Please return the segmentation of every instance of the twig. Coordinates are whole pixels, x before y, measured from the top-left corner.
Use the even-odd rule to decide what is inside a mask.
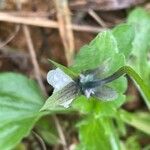
[[[46,94],[45,87],[44,86],[41,78],[42,78],[40,73],[40,69],[38,63],[38,61],[37,61],[35,52],[32,41],[29,29],[26,25],[23,25],[23,29],[27,42],[28,49],[30,54],[32,63],[34,67],[34,70],[36,78],[41,88],[43,93],[44,93],[45,96]]]
[[[68,65],[70,65],[72,62],[73,57],[74,53],[74,40],[73,33],[71,27],[71,22],[70,13],[67,0],[56,0],[54,1],[55,3],[57,12],[57,16],[59,28],[59,32],[64,45],[65,53]],[[64,135],[60,125],[57,118],[55,117],[54,119],[58,130],[60,134],[61,141],[63,142],[62,145],[63,143],[63,148],[64,150],[68,150],[67,143]]]
[[[61,140],[61,144],[63,145],[63,149],[65,150],[69,150],[67,146],[67,143],[62,129],[58,119],[56,116],[52,116],[55,122],[59,135]]]
[[[89,15],[95,19],[99,24],[100,25],[105,28],[107,28],[107,26],[103,20],[98,16],[94,10],[90,9],[89,8],[88,14],[89,12]]]
[[[10,14],[14,16],[27,17],[42,17],[46,18],[54,14],[56,12],[53,10],[52,9],[49,13],[44,11],[33,12],[29,11],[19,11],[19,14],[17,10],[17,12],[15,11],[9,11],[9,15]]]
[[[25,17],[15,16],[11,14],[4,12],[0,12],[0,21],[11,22],[11,23],[22,24],[36,26],[43,27],[54,28],[58,28],[59,26],[57,22],[52,20],[40,18],[41,17],[27,17],[27,18]],[[101,31],[105,30],[105,28],[95,27],[88,25],[81,25],[73,24],[72,23],[71,28],[76,31],[89,32],[97,33]]]
[[[65,55],[67,60],[68,65],[70,65],[72,62],[73,57],[74,53],[74,40],[73,33],[71,27],[71,22],[70,11],[69,9],[67,0],[54,0],[57,12],[57,16],[59,28],[59,32],[64,46],[65,51]]]
[[[0,43],[0,49],[5,46],[14,39],[14,38],[17,34],[20,29],[20,25],[17,25],[14,32],[13,33],[12,32],[10,36],[9,34],[9,36],[5,41]]]
[[[34,131],[32,131],[32,132],[38,140],[39,141],[41,145],[43,150],[47,150],[46,146],[43,140],[39,134],[38,134]]]

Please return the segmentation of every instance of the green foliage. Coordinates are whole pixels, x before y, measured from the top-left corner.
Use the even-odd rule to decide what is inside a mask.
[[[125,24],[121,24],[123,25],[120,25],[115,28],[114,28],[112,32],[114,36],[117,41],[119,51],[124,54],[127,59],[132,50],[132,42],[134,39],[135,32],[133,27],[129,27],[129,25]]]
[[[22,75],[21,75],[14,73],[1,73],[0,76],[0,149],[2,150],[6,150],[10,149],[20,142],[21,139],[29,134],[35,123],[39,117],[40,116],[39,111],[39,110],[43,104],[43,97],[40,91],[34,81],[28,79]]]
[[[130,57],[130,58],[128,61],[131,66],[138,72],[144,81],[146,81],[146,83],[150,88],[150,55],[149,57],[150,51],[150,25],[149,27],[150,21],[150,14],[144,10],[140,8],[138,8],[131,12],[128,18],[128,23],[132,25],[135,29],[135,38],[134,38],[132,51]]]
[[[139,113],[140,112],[132,114],[123,110],[122,110],[120,111],[119,111],[118,115],[120,115],[121,119],[126,123],[138,129],[139,130],[140,130],[147,134],[150,134],[150,120],[149,113],[141,113],[143,112]]]
[[[119,142],[117,137],[116,137],[117,135],[114,130],[112,123],[110,120],[110,118],[106,117],[94,118],[94,116],[89,116],[91,117],[88,117],[83,121],[78,124],[79,128],[80,135],[79,136],[81,143],[82,144],[78,145],[77,150],[84,150],[82,149],[89,150],[96,150],[99,148],[103,150],[111,150],[109,149],[119,150],[120,148]]]
[[[126,142],[125,146],[127,150],[141,150],[142,149],[139,143],[138,144],[138,140],[136,136],[131,136],[130,138],[129,136]]]
[[[125,102],[125,98],[124,93],[127,87],[127,83],[125,78],[121,77],[110,84],[112,88],[116,89],[119,94],[117,100],[104,102],[94,98],[90,98],[89,100],[84,96],[79,97],[73,101],[72,108],[88,116],[78,124],[79,132],[80,143],[77,148],[79,150],[86,149],[86,150],[90,149],[95,150],[99,148],[104,149],[120,149],[121,146],[119,140],[119,136],[116,131],[115,127],[112,120],[115,118],[119,128],[120,128],[120,131],[125,133],[123,123],[124,122],[129,123],[125,119],[120,116],[120,120],[118,122],[117,113],[117,109]],[[130,56],[130,53],[132,49],[132,43],[134,39],[134,27],[126,24],[124,24],[117,27],[112,31],[106,31],[98,34],[96,38],[87,45],[82,48],[75,59],[75,64],[70,68],[75,72],[80,73],[88,69],[92,69],[97,67],[105,61],[109,60],[108,70],[105,74],[106,77],[112,74],[117,70],[126,64],[126,62]],[[50,110],[58,108],[56,107],[60,102],[54,99],[63,92],[62,90],[55,93],[49,98],[43,107]],[[135,80],[138,84],[138,82],[142,84],[143,81],[136,77],[130,70],[126,70],[125,72],[132,76]],[[129,122],[134,126],[138,128],[137,122],[132,119],[133,123]],[[147,128],[146,124],[145,127],[142,131],[145,132]],[[119,113],[123,115],[122,111]],[[62,67],[57,65],[59,67],[63,69]]]
[[[54,66],[59,68],[65,73],[71,77],[74,78],[78,76],[78,74],[70,69],[69,69],[66,67],[53,61],[49,59],[49,60]]]
[[[126,89],[127,85],[125,78],[122,77],[111,83],[111,86],[117,90],[119,94],[119,96],[115,101],[105,102],[94,99],[88,100],[82,96],[73,102],[73,108],[77,109],[77,110],[82,112],[88,114],[88,118],[91,116],[91,118],[86,120],[86,124],[79,124],[80,131],[79,129],[80,144],[77,149],[83,149],[87,150],[90,149],[94,150],[98,149],[119,149],[120,146],[118,136],[116,136],[114,126],[113,128],[112,118],[108,118],[108,116],[114,116],[117,110],[117,108],[121,106],[124,102],[125,98],[123,95]],[[99,34],[90,44],[83,47],[78,54],[75,60],[75,63],[72,68],[80,72],[85,70],[97,67],[105,61],[105,60],[110,59],[109,64],[109,71],[104,75],[108,76],[117,70],[125,64],[125,59],[124,54],[128,56],[129,52],[125,52],[125,50],[130,51],[130,47],[132,47],[132,42],[134,35],[132,26],[127,25],[123,25],[115,28],[112,33],[110,30]],[[120,41],[126,41],[124,44],[124,50],[121,52],[121,45]],[[129,31],[122,34],[121,35],[121,31]],[[111,121],[108,123],[108,119]],[[126,40],[127,38],[128,36],[128,40]]]
[[[124,65],[125,65],[125,59],[123,54],[119,52],[117,45],[117,41],[115,39],[113,35],[110,31],[105,31],[105,32],[98,34],[98,35],[89,45],[82,48],[81,49],[77,56],[75,60],[75,63],[72,68],[76,70],[83,71],[87,68],[89,69],[97,67],[105,61],[105,60],[110,59],[109,64],[109,68],[107,74],[104,74],[107,76],[111,74]],[[117,90],[118,93],[120,94],[117,100],[108,102],[106,106],[106,102],[104,102],[96,100],[90,101],[92,100],[87,101],[86,98],[79,98],[75,101],[73,106],[74,108],[79,110],[82,112],[86,112],[88,113],[92,111],[101,115],[105,112],[107,115],[107,110],[111,115],[112,113],[117,110],[114,108],[118,108],[124,102],[124,98],[123,93],[125,92],[127,85],[125,78],[121,77],[123,78],[118,79],[112,83],[111,84],[112,87]],[[129,25],[128,28],[132,28]],[[90,57],[91,55],[91,59],[89,59]],[[85,48],[88,47],[87,49]]]
[[[75,59],[74,65],[73,66],[74,70],[79,72],[94,68],[98,67],[99,65],[103,63],[106,59],[114,57],[114,55],[118,53],[118,49],[116,41],[114,37],[110,31],[105,31],[97,35],[95,39],[88,45],[83,46],[80,50],[80,51],[77,55]]]
[[[59,142],[59,138],[57,134],[57,130],[56,130],[54,122],[50,121],[53,120],[51,117],[46,116],[42,118],[35,124],[37,124],[36,126],[36,130],[38,133],[43,139],[47,144],[51,145],[58,144]]]

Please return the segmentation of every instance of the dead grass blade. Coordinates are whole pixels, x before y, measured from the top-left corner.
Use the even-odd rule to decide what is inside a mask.
[[[0,12],[0,21],[8,22],[18,24],[22,24],[36,26],[41,27],[54,28],[58,28],[59,26],[57,22],[55,21],[40,17],[27,17],[19,16],[19,12],[18,15],[13,15],[12,13],[4,12]],[[76,31],[88,32],[97,33],[102,31],[106,29],[104,28],[99,27],[95,27],[88,25],[81,25],[74,24],[70,25],[70,27],[71,28]]]
[[[57,16],[59,28],[59,32],[64,46],[65,51],[65,55],[67,60],[68,65],[70,65],[72,63],[72,59],[74,54],[74,40],[73,33],[71,27],[71,20],[70,11],[69,9],[67,0],[54,0],[57,12]]]

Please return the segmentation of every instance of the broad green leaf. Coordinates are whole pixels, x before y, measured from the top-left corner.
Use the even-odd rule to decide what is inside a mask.
[[[40,116],[41,115],[39,112],[40,109],[43,104],[43,97],[36,83],[22,75],[15,73],[1,73],[0,76],[0,149],[3,150],[7,150],[11,149],[18,144],[21,140],[23,138],[28,135],[30,131],[33,127],[35,123]]]
[[[119,53],[118,52],[117,44],[115,39],[110,31],[106,31],[97,35],[95,39],[91,41],[89,45],[86,45],[81,48],[79,53],[77,55],[75,59],[74,65],[72,66],[74,70],[79,72],[98,67],[107,59],[113,57],[115,53]]]
[[[106,150],[111,150],[109,149],[115,150],[119,150],[120,148],[120,147],[117,135],[113,127],[112,120],[111,122],[110,118],[92,118],[95,116],[92,116],[83,121],[78,125],[79,127],[79,138],[81,142],[80,143],[77,147],[77,150],[99,150],[97,149]]]
[[[149,113],[132,113],[134,114],[124,111],[125,110],[120,110],[122,111],[119,111],[120,118],[126,123],[138,129],[139,130],[140,130],[147,134],[150,134],[150,120]]]
[[[121,54],[122,52],[126,57],[126,59],[129,55],[132,49],[132,44],[134,37],[134,30],[133,26],[125,24],[122,24],[118,26],[113,29],[112,32],[117,41],[118,48]]]

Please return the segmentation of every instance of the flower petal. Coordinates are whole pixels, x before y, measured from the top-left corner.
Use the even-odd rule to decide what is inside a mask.
[[[99,99],[104,100],[110,101],[116,99],[118,97],[118,93],[113,89],[107,86],[103,86],[101,87],[95,88],[95,91],[93,95],[91,95]]]
[[[41,110],[51,110],[56,108],[57,107],[64,106],[62,107],[68,108],[71,103],[76,97],[78,95],[79,91],[75,82],[70,82],[72,83],[67,84],[65,87],[60,90],[53,93],[52,96],[50,96],[44,105]]]
[[[50,70],[47,75],[47,80],[50,85],[54,87],[54,91],[57,91],[61,89],[65,86],[71,82],[73,82],[72,78],[65,74],[61,69],[58,68],[54,70]]]

